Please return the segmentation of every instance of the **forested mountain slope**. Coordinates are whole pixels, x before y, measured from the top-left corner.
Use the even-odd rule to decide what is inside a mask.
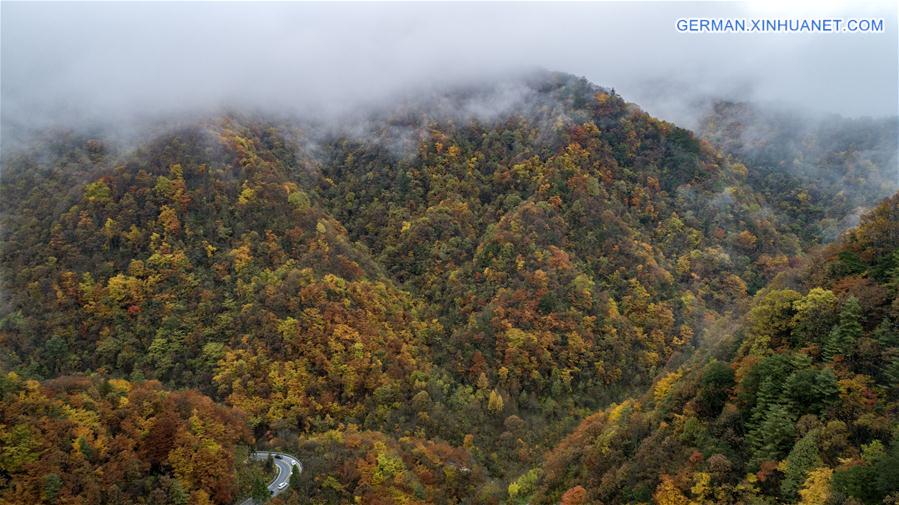
[[[701,118],[698,134],[749,166],[748,182],[769,200],[774,212],[791,222],[790,230],[808,241],[835,240],[841,231],[857,224],[860,214],[878,200],[892,195],[899,184],[899,120],[895,117],[849,119],[834,115],[824,115],[749,103],[718,101],[708,105],[708,113]]]
[[[533,503],[618,503],[653,500],[659,503],[893,503],[899,496],[899,343],[897,289],[899,281],[899,198],[897,194],[863,217],[859,227],[812,258],[799,271],[781,276],[755,296],[751,307],[734,334],[734,348],[720,352],[717,358],[705,355],[662,377],[646,395],[619,403],[588,418],[547,456]]]
[[[4,194],[24,196],[6,200],[4,255],[7,307],[4,322],[4,343],[18,362],[9,364],[36,376],[104,370],[137,379],[154,378],[174,386],[199,387],[245,409],[255,427],[263,418],[302,428],[327,415],[358,415],[375,390],[408,389],[412,370],[428,371],[428,353],[423,342],[432,325],[416,319],[414,301],[384,278],[366,254],[347,240],[343,227],[320,210],[289,174],[303,168],[272,130],[251,130],[225,121],[212,128],[175,132],[139,148],[124,161],[105,157],[97,141],[73,142],[48,166],[33,166],[33,158],[20,158],[5,180]],[[65,187],[65,177],[53,176],[72,168],[86,172],[75,192]],[[50,176],[37,181],[14,177],[17,169],[35,178],[40,171],[50,170]],[[258,383],[264,376],[278,383]]]
[[[0,378],[0,442],[0,504],[48,503],[125,505],[130,504],[229,503],[246,494],[249,483],[242,478],[246,449],[253,439],[242,415],[195,392],[168,392],[156,381],[133,383],[122,379],[63,377],[40,383],[10,373]]]
[[[539,73],[515,79],[424,94],[338,121],[276,120],[236,114],[197,122],[123,146],[101,134],[50,132],[31,146],[4,153],[2,180],[2,304],[0,310],[1,367],[38,381],[72,373],[161,382],[169,388],[194,388],[244,414],[256,437],[284,446],[308,440],[318,473],[302,475],[321,502],[364,495],[387,501],[499,501],[506,491],[504,480],[539,464],[543,453],[589,412],[642,390],[658,374],[687,360],[708,328],[728,323],[772,277],[796,265],[810,239],[796,235],[796,219],[770,211],[779,205],[754,187],[747,167],[686,130],[653,118],[611,91],[565,74]],[[321,447],[341,447],[339,453],[392,465],[385,480],[381,466],[349,465]],[[470,470],[437,480],[433,474],[448,461]]]
[[[498,381],[515,395],[568,387],[569,381],[582,389],[638,380],[691,340],[686,329],[710,311],[723,311],[759,286],[800,250],[794,237],[781,234],[757,195],[743,182],[746,174],[686,131],[654,119],[615,95],[566,76],[551,76],[539,85],[543,101],[557,108],[498,115],[492,123],[443,121],[424,112],[387,117],[387,124],[402,120],[405,128],[416,128],[424,137],[412,154],[398,158],[385,147],[389,139],[337,139],[325,145],[323,193],[334,216],[344,224],[353,239],[362,241],[395,280],[430,303],[447,329],[447,358],[473,383],[483,372],[491,384]]]

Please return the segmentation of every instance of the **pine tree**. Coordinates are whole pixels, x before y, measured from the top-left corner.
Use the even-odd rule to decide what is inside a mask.
[[[809,365],[807,361],[803,362],[784,354],[775,354],[764,359],[751,371],[758,384],[750,401],[754,401],[754,405],[748,425],[751,432],[756,430],[764,421],[772,406],[782,403],[785,381],[796,368]]]
[[[258,474],[254,476],[251,487],[251,497],[258,503],[262,503],[266,501],[270,498],[270,493],[265,480],[262,476]]]
[[[298,490],[300,487],[300,481],[301,469],[296,465],[292,465],[292,472],[289,481],[289,485],[292,490]]]
[[[846,300],[840,313],[838,325],[832,329],[824,346],[824,356],[827,360],[831,360],[838,355],[845,356],[851,352],[857,339],[862,333],[862,328],[860,323],[861,315],[861,308],[857,298],[851,297]]]
[[[757,464],[767,460],[776,461],[780,458],[793,441],[795,434],[795,427],[793,415],[785,405],[775,405],[769,409],[762,423],[748,435],[754,450],[753,461]]]
[[[874,331],[874,338],[884,347],[890,347],[899,346],[899,332],[894,327],[890,318],[884,318]]]
[[[892,358],[889,362],[884,365],[883,372],[889,386],[892,390],[899,390],[899,356],[897,356]]]
[[[819,370],[813,367],[809,367],[796,371],[787,378],[784,384],[784,392],[785,404],[789,405],[794,414],[799,415],[806,413],[820,414],[822,410],[830,405],[839,398],[839,390],[837,378],[829,368]]]
[[[805,481],[809,471],[823,464],[817,449],[817,430],[812,430],[796,443],[784,462],[784,479],[781,484],[781,491],[783,498],[791,501],[796,499],[798,491]]]

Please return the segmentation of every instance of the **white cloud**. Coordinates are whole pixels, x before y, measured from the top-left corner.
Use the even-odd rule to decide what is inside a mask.
[[[896,114],[897,82],[896,5],[890,2],[857,6],[849,2],[793,4],[781,1],[768,3],[707,2],[697,3],[499,3],[411,4],[407,3],[325,4],[299,3],[2,3],[2,110],[4,124],[66,122],[92,117],[110,118],[191,112],[220,107],[250,107],[279,111],[309,108],[344,109],[424,84],[443,83],[533,66],[574,73],[617,91],[655,113],[686,121],[690,94],[735,95],[739,98],[783,102],[846,115]],[[824,10],[843,16],[884,16],[887,34],[685,35],[674,31],[676,18],[691,16],[817,16]]]

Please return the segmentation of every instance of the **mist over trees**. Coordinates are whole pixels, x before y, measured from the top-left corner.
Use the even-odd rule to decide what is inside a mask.
[[[774,199],[779,205],[773,212],[790,216],[799,222],[817,221],[813,226],[793,229],[795,233],[810,239],[832,241],[847,228],[857,225],[860,215],[876,200],[893,195],[899,183],[899,139],[899,122],[896,117],[848,119],[835,115],[824,115],[792,110],[782,110],[744,103],[714,102],[700,121],[699,134],[748,165],[751,184],[768,195],[779,195]]]
[[[271,469],[246,461],[251,448],[262,446],[296,453],[305,468],[273,503],[549,503],[848,501],[875,503],[896,498],[897,271],[895,119],[830,119],[808,124],[743,103],[717,103],[696,133],[652,116],[614,90],[562,72],[528,71],[418,88],[391,99],[327,114],[249,112],[249,108],[175,115],[163,121],[77,124],[31,131],[4,143],[0,179],[0,441],[0,500],[29,503],[230,503],[264,493]]]

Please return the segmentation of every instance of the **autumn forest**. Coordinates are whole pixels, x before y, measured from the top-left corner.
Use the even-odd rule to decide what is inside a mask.
[[[500,81],[432,90],[334,122],[235,112],[142,129],[127,137],[88,128],[49,128],[3,152],[0,206],[0,503],[79,505],[235,504],[248,497],[274,504],[707,504],[899,504],[899,210],[896,120],[825,117],[812,122],[750,102],[716,101],[706,108],[694,132],[654,117],[613,90],[567,74],[541,71]],[[293,454],[304,464],[285,492],[270,498],[266,488],[274,469],[248,456],[260,448]],[[516,98],[502,111],[479,109],[512,89]]]

